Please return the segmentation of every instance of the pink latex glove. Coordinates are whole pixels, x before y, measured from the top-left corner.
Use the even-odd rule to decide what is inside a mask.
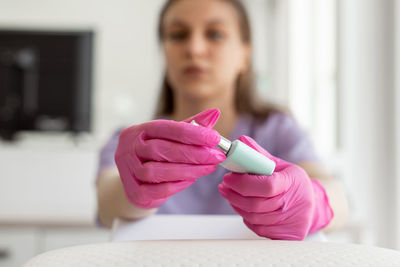
[[[126,194],[131,203],[142,208],[152,208],[160,206],[172,195],[184,189],[195,182],[197,178],[207,175],[214,171],[219,163],[226,159],[225,154],[215,147],[220,140],[220,135],[212,128],[218,119],[220,112],[216,109],[210,109],[196,115],[181,122],[169,120],[156,120],[126,128],[121,132],[117,149],[115,155],[115,159],[124,188]],[[206,127],[200,127],[187,123],[194,119],[199,124]]]
[[[245,224],[253,231],[260,236],[267,237],[272,239],[295,240],[303,240],[307,235],[325,227],[331,220],[333,216],[333,212],[329,204],[325,190],[316,180],[310,179],[306,172],[300,167],[273,156],[261,147],[252,139],[246,136],[242,136],[238,139],[271,159],[277,164],[274,173],[270,176],[234,173],[229,173],[224,176],[223,181],[219,186],[220,193],[228,200],[237,213],[241,215]]]

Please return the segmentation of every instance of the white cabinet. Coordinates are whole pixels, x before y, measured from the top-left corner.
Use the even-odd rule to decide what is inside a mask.
[[[0,267],[9,267],[20,266],[28,259],[32,257],[38,253],[38,244],[39,238],[38,231],[33,228],[0,227]]]
[[[41,146],[39,144],[28,146],[12,146],[0,145],[0,223],[7,222],[22,222],[31,222],[39,224],[64,224],[90,224],[95,216],[96,203],[95,186],[95,180],[98,156],[97,149],[93,147],[76,147],[68,144],[54,144],[52,148],[49,144]]]
[[[109,231],[105,229],[100,229],[93,226],[96,210],[95,180],[98,156],[98,145],[91,141],[84,143],[74,144],[67,136],[59,135],[32,135],[18,143],[0,143],[0,267],[9,267],[20,266],[29,259],[38,254],[50,250],[75,245],[108,241]]]
[[[108,229],[76,227],[62,227],[58,228],[48,228],[43,231],[43,241],[41,249],[42,251],[46,251],[60,248],[69,246],[85,244],[92,243],[100,243],[109,241],[110,233]]]
[[[46,227],[0,226],[0,267],[18,267],[36,255],[51,250],[76,245],[107,242],[109,239],[109,230],[92,227]]]

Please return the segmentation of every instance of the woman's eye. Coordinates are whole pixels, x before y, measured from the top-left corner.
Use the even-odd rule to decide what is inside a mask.
[[[177,41],[184,40],[187,36],[188,35],[187,32],[180,31],[178,32],[172,32],[168,34],[168,37],[169,39]]]
[[[207,37],[211,40],[217,41],[224,38],[225,36],[221,31],[213,30],[207,32]]]

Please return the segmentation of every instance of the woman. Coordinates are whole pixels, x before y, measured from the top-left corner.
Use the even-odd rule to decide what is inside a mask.
[[[239,0],[169,0],[161,11],[159,23],[159,35],[166,61],[166,74],[157,117],[163,119],[132,126],[117,133],[102,150],[98,181],[99,219],[103,225],[110,226],[115,217],[133,220],[155,214],[240,214],[245,224],[258,235],[275,239],[302,239],[309,234],[322,229],[334,229],[343,224],[347,213],[347,204],[343,193],[338,183],[324,171],[316,156],[310,140],[289,114],[270,105],[260,104],[255,96],[252,80],[250,27],[245,10]],[[219,140],[219,134],[233,140],[238,138],[276,162],[275,174],[269,176],[231,173],[217,165],[226,159],[225,155],[215,147]],[[190,125],[192,119],[196,120],[202,127]]]

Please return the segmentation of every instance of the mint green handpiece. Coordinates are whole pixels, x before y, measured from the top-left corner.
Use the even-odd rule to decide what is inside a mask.
[[[231,171],[241,173],[248,173],[264,175],[270,175],[274,172],[275,166],[275,162],[271,160],[257,151],[242,142],[238,140],[232,141],[232,143],[227,155],[227,159],[223,162],[220,165]]]
[[[221,135],[221,139],[217,147],[220,149],[226,154],[227,158],[224,162],[220,163],[220,165],[229,170],[233,172],[242,173],[247,173],[263,175],[271,175],[274,171],[276,163],[262,154],[240,141],[236,140],[232,142]],[[199,126],[194,120],[190,123]]]

